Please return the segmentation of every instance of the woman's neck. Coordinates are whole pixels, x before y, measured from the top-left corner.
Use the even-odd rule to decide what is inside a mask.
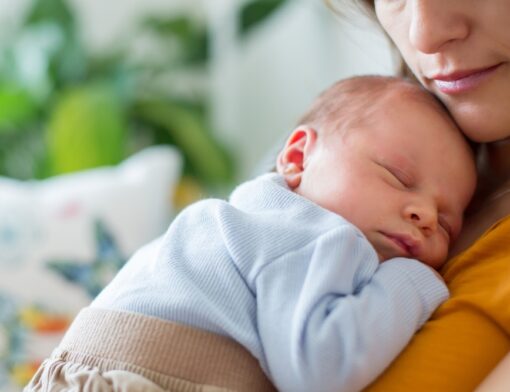
[[[502,182],[508,180],[510,177],[510,138],[508,138],[503,140],[491,143],[488,143],[481,146],[482,149],[479,163],[483,174],[487,173],[487,175],[497,182]]]
[[[476,194],[466,212],[466,220],[461,234],[451,250],[451,256],[458,254],[469,246],[497,221],[510,214],[510,139],[490,144],[481,145],[478,154],[478,164],[480,176]]]
[[[478,164],[480,176],[479,181],[479,187],[478,196],[483,200],[499,190],[508,183],[510,186],[510,138],[499,141],[480,145],[480,148],[478,156]]]

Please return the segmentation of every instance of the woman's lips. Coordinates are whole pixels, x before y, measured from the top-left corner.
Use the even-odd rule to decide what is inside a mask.
[[[445,75],[437,75],[430,78],[432,79],[439,91],[445,94],[457,94],[466,92],[477,87],[495,72],[502,64],[501,63],[493,66],[481,69],[467,71],[457,72]]]

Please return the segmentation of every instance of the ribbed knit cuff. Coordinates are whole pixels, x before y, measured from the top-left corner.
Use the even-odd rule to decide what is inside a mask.
[[[398,269],[398,275],[394,278],[401,281],[400,286],[404,286],[411,285],[413,290],[418,294],[420,302],[425,307],[419,322],[420,327],[426,321],[437,307],[449,297],[449,292],[445,283],[439,279],[431,268],[416,260],[403,258],[396,258],[383,263],[381,267],[385,265]]]

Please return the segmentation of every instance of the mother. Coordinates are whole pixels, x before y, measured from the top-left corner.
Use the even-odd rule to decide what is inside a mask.
[[[443,304],[396,361],[368,390],[373,391],[472,391],[485,379],[479,390],[492,390],[510,390],[510,355],[488,379],[485,378],[510,350],[510,54],[510,0],[363,0],[363,4],[369,8],[401,54],[407,68],[421,84],[440,99],[469,138],[480,143],[479,189],[471,209],[466,218],[465,228],[452,252],[453,257],[442,272],[451,292],[451,299]],[[346,0],[330,0],[331,5],[340,12],[346,4]]]

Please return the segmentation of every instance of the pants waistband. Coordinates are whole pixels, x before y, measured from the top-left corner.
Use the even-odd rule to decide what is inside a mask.
[[[256,358],[240,344],[229,338],[206,331],[135,313],[123,312],[88,307],[83,309],[75,319],[58,348],[61,353],[79,354],[83,358],[95,358],[128,364],[150,380],[154,374],[161,374],[179,378],[201,384],[212,385],[237,391],[276,391],[263,372]]]

